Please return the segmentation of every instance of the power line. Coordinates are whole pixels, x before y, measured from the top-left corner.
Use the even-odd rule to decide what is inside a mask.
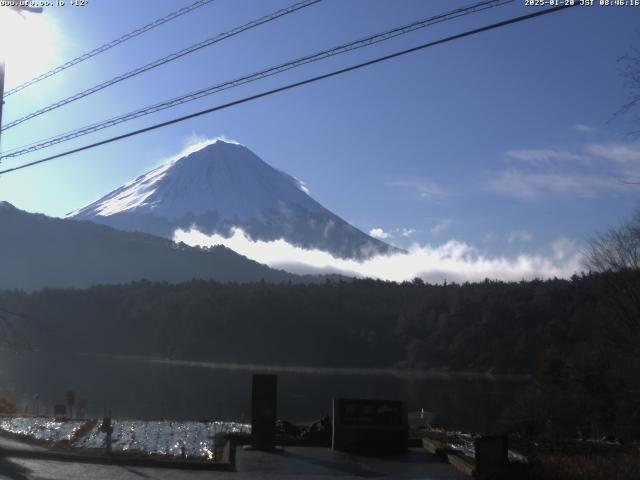
[[[224,104],[213,107],[137,130],[57,154],[32,162],[0,171],[0,175],[24,169],[76,153],[87,150],[177,123],[255,100],[346,73],[425,49],[488,31],[567,9],[580,4],[575,3],[546,9],[492,24],[447,37],[361,63],[303,80]]]
[[[138,68],[125,73],[85,90],[10,122],[4,126],[4,130],[7,130],[31,119],[88,96],[133,77],[192,53],[201,49],[207,47],[248,30],[256,27],[315,4],[322,0],[305,0],[277,11],[224,33],[218,35],[171,54]]]
[[[229,81],[207,87],[197,91],[100,122],[31,144],[0,154],[0,159],[16,157],[39,150],[114,126],[144,116],[189,102],[216,93],[278,74],[300,66],[318,61],[394,38],[429,26],[495,7],[514,2],[516,0],[484,0],[474,4],[398,27],[325,50],[272,67]]]
[[[251,101],[342,74],[431,47],[502,27],[563,10],[577,5],[566,4],[562,6],[546,9],[492,24],[421,45],[351,66],[287,85],[234,101],[160,123],[121,135],[97,142],[8,169],[0,171],[0,175],[23,169],[69,155],[134,136],[203,115],[228,108]]]
[[[155,20],[147,25],[136,29],[91,51],[77,57],[32,79],[5,92],[5,98],[41,81],[108,50],[161,25],[175,19],[207,4],[215,0],[197,0],[192,4]]]

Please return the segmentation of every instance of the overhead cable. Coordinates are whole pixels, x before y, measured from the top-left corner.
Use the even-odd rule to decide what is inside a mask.
[[[83,98],[138,75],[170,62],[201,49],[219,42],[248,30],[269,22],[317,3],[322,0],[306,0],[277,11],[224,33],[220,34],[142,66],[113,78],[35,111],[6,124],[3,128],[5,131],[29,120]]]
[[[564,10],[579,5],[575,3],[541,10],[525,15],[488,25],[417,46],[334,71],[253,95],[237,100],[149,126],[144,128],[113,137],[24,164],[0,171],[0,175],[17,171],[55,160],[69,155],[128,138],[204,115],[229,108],[275,94],[366,67],[425,49],[474,35]]]
[[[168,14],[142,27],[136,29],[120,37],[60,65],[5,92],[5,98],[41,81],[106,51],[129,40],[192,11],[214,1],[215,0],[198,0],[193,3],[183,8]]]
[[[314,53],[288,62],[267,68],[239,78],[210,86],[203,89],[149,106],[96,123],[5,152],[0,153],[0,159],[17,157],[111,127],[132,120],[226,90],[259,80],[311,63],[388,40],[430,26],[484,10],[514,2],[516,0],[485,0],[466,7],[459,8],[448,12],[420,20],[354,41]]]

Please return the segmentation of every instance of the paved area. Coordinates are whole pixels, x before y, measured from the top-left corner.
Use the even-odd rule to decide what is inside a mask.
[[[184,479],[213,479],[228,480],[234,478],[233,473],[204,471],[187,471],[167,469],[144,468],[76,463],[21,458],[17,459],[3,458],[0,462],[0,479],[5,480],[97,480],[104,480],[115,479],[119,480],[148,479],[166,480],[173,479],[179,480]]]
[[[407,453],[380,457],[373,457],[335,452],[327,448],[301,447],[289,447],[273,452],[248,451],[238,447],[236,455],[236,467],[239,474],[246,474],[248,478],[331,478],[338,477],[343,479],[360,478],[384,478],[438,480],[463,480],[468,478],[455,470],[445,462],[421,449],[410,449]]]
[[[42,452],[47,450],[43,447],[39,446],[13,439],[3,434],[0,438],[0,450],[12,450],[28,452]]]
[[[88,479],[105,480],[109,479],[126,480],[155,479],[160,480],[177,479],[250,480],[259,479],[270,480],[303,478],[309,480],[318,480],[338,477],[342,479],[383,478],[436,480],[468,480],[465,476],[437,458],[420,449],[413,449],[405,454],[379,458],[351,455],[335,452],[325,448],[291,447],[273,452],[247,451],[238,447],[236,460],[237,472],[212,471],[195,471],[161,468],[135,467],[92,463],[44,458],[41,453],[47,449],[0,437],[0,450],[9,449],[20,453],[0,456],[0,480],[65,480]],[[33,457],[28,456],[33,451]]]

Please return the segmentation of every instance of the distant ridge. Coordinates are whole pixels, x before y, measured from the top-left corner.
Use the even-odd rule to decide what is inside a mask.
[[[239,282],[254,282],[262,280],[270,282],[295,281],[311,281],[312,277],[300,277],[283,271],[275,270],[248,259],[222,246],[205,249],[191,247],[147,234],[126,232],[84,221],[58,219],[22,211],[5,202],[0,202],[0,225],[2,232],[0,239],[0,289],[34,290],[49,287],[87,287],[92,285],[126,283],[143,279],[154,281],[181,282],[195,278]]]

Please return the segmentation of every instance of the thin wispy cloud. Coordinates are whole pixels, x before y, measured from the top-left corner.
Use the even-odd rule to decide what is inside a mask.
[[[406,237],[407,238],[413,235],[417,232],[417,230],[412,228],[400,228],[402,229],[397,229],[397,231],[402,237]]]
[[[550,194],[586,198],[591,198],[602,192],[619,192],[625,190],[626,186],[619,178],[594,174],[554,173],[547,173],[527,172],[519,170],[509,170],[499,174],[489,182],[488,190],[522,200],[533,200],[540,199]]]
[[[610,143],[606,144],[590,144],[585,147],[586,151],[593,155],[616,162],[621,164],[640,163],[640,144],[631,144]]]
[[[510,232],[507,236],[507,241],[512,244],[515,243],[521,243],[530,242],[533,240],[533,236],[530,232],[523,230],[515,231]]]
[[[430,228],[430,231],[432,235],[439,235],[443,233],[452,225],[453,221],[450,219],[441,219],[434,225]]]
[[[275,268],[281,268],[298,273],[332,272],[354,276],[396,281],[406,281],[418,277],[430,282],[455,281],[480,281],[486,278],[517,281],[524,279],[560,277],[566,278],[581,270],[581,258],[575,248],[570,253],[560,245],[546,256],[537,254],[521,255],[510,258],[499,256],[492,257],[481,254],[476,248],[464,242],[450,240],[437,246],[413,244],[406,253],[375,257],[365,261],[360,261],[336,258],[323,251],[302,249],[283,240],[267,241],[253,241],[240,229],[235,228],[229,238],[215,234],[210,236],[195,230],[176,230],[174,237],[175,241],[197,246],[207,247],[224,245],[242,255]]]
[[[583,133],[589,134],[594,133],[598,131],[598,128],[589,125],[583,124],[575,124],[572,126],[573,130]]]
[[[488,232],[484,235],[483,240],[485,242],[492,242],[498,239],[498,235],[494,232]]]
[[[621,183],[637,182],[640,178],[640,144],[636,143],[608,143],[604,144],[589,144],[584,149],[594,156],[608,161],[612,163],[620,178]]]
[[[414,180],[402,180],[391,182],[389,186],[412,190],[417,194],[419,198],[433,200],[443,200],[450,196],[450,192],[440,185],[435,182],[428,179],[418,179]]]
[[[590,157],[570,152],[551,149],[523,149],[521,150],[510,150],[505,153],[509,158],[533,164],[542,164],[556,161],[567,162],[581,162],[588,161]]]
[[[629,190],[629,183],[636,181],[640,178],[640,143],[593,143],[584,145],[576,151],[552,149],[547,148],[537,149],[509,150],[505,155],[510,159],[526,163],[520,167],[513,165],[504,171],[496,173],[488,182],[488,189],[492,192],[512,197],[522,201],[535,200],[553,196],[592,198],[605,194],[617,194]]]

